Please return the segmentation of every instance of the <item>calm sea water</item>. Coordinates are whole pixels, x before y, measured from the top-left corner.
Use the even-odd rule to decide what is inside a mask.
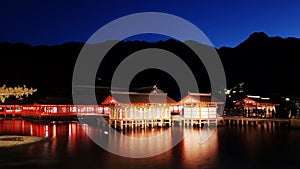
[[[186,138],[170,150],[156,156],[145,158],[128,158],[115,155],[103,149],[93,142],[86,133],[95,134],[100,131],[90,126],[83,126],[77,123],[57,124],[39,124],[33,123],[23,120],[2,120],[0,123],[0,135],[32,135],[44,137],[46,139],[41,142],[17,147],[0,149],[0,169],[15,168],[22,169],[26,168],[59,169],[92,169],[96,168],[111,169],[117,168],[130,169],[150,169],[154,168],[159,169],[202,168],[251,168],[255,169],[260,168],[300,168],[300,130],[278,129],[263,129],[251,127],[220,127],[214,131],[207,141],[203,142],[199,142],[200,137],[206,134],[208,129],[189,128],[183,128],[184,132],[189,133]],[[163,129],[130,131],[123,134],[135,137],[142,137],[149,135],[155,135],[164,132],[168,132],[173,129]],[[149,149],[149,145],[145,146],[145,150]],[[163,138],[168,141],[168,137]],[[137,145],[130,145],[133,147]]]

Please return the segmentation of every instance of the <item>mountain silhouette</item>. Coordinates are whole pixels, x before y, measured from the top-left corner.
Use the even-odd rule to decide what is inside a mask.
[[[228,47],[223,47],[216,49],[219,54],[225,70],[228,88],[243,82],[247,85],[247,89],[249,93],[258,94],[278,94],[287,96],[300,95],[300,85],[298,71],[299,64],[297,61],[300,56],[300,39],[294,38],[269,37],[268,35],[262,32],[255,32],[237,46],[232,48]],[[0,85],[5,84],[12,86],[21,85],[25,84],[30,87],[38,88],[38,96],[47,96],[54,95],[53,89],[66,89],[71,94],[72,75],[76,60],[84,44],[81,42],[70,42],[58,45],[50,46],[33,46],[23,43],[16,43],[2,42],[0,45],[0,56],[1,60]],[[112,76],[115,70],[124,58],[137,51],[148,48],[160,48],[172,52],[178,56],[190,67],[196,78],[201,92],[210,92],[210,82],[205,68],[194,52],[181,42],[172,39],[165,41],[152,42],[138,41],[134,41],[120,42],[116,45],[108,52],[100,66],[95,79],[96,85],[103,86],[110,86]],[[157,85],[157,86],[176,100],[178,99],[179,90],[175,80],[168,73],[154,69],[149,69],[138,74],[133,80],[131,84],[132,88]]]
[[[268,37],[264,32],[255,32],[247,39],[234,48],[229,48],[223,47],[218,50],[220,56],[223,62],[226,72],[228,82],[234,84],[242,81],[248,84],[250,92],[265,93],[279,93],[282,95],[299,95],[300,91],[298,86],[300,84],[297,79],[298,69],[298,64],[297,60],[300,55],[300,39],[294,38]]]

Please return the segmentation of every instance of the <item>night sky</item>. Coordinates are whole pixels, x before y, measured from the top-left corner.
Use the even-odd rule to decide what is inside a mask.
[[[216,47],[226,46],[233,47],[237,45],[248,37],[251,33],[259,31],[266,32],[269,36],[294,37],[300,37],[300,1],[259,0],[243,1],[239,0],[235,1],[217,0],[182,1],[176,0],[171,1],[163,0],[118,0],[94,0],[96,1],[88,0],[82,1],[74,0],[70,1],[54,0],[2,0],[0,3],[0,42],[6,41],[13,42],[22,42],[29,43],[33,45],[47,45],[60,44],[72,41],[85,41],[98,29],[107,23],[122,16],[139,12],[161,12],[173,14],[183,18],[193,23],[204,32]],[[145,36],[147,41],[154,41],[156,37]]]

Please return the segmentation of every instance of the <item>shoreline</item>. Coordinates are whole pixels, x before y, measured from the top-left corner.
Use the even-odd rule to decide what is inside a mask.
[[[0,136],[0,149],[3,148],[8,148],[15,147],[19,146],[26,145],[39,142],[43,140],[43,138],[42,137],[34,136],[30,136],[12,135],[2,135],[4,136]]]

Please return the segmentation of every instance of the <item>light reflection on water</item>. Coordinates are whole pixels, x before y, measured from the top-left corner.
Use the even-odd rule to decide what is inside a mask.
[[[22,120],[2,120],[0,123],[0,135],[31,135],[44,137],[46,141],[19,147],[4,149],[0,149],[0,168],[53,168],[57,169],[74,168],[142,168],[146,169],[155,168],[170,168],[174,169],[185,168],[246,168],[278,168],[299,168],[295,163],[300,156],[299,152],[300,148],[300,130],[277,130],[253,128],[234,127],[230,128],[224,127],[213,130],[215,132],[208,131],[211,129],[185,128],[180,128],[184,133],[188,133],[185,138],[177,145],[171,149],[159,155],[153,157],[138,159],[121,157],[110,153],[95,144],[86,133],[107,137],[107,144],[121,146],[123,151],[154,151],[151,149],[159,149],[162,144],[169,145],[173,143],[171,137],[173,131],[172,128],[166,128],[144,129],[124,131],[117,142],[115,133],[105,133],[106,130],[93,127],[89,125],[82,125],[75,123],[57,124],[37,124]],[[127,143],[128,147],[124,147],[125,137],[139,138],[154,137],[162,133],[167,133],[161,140],[156,140],[149,144],[140,143],[136,144]],[[209,133],[213,133],[206,142],[200,141]]]

